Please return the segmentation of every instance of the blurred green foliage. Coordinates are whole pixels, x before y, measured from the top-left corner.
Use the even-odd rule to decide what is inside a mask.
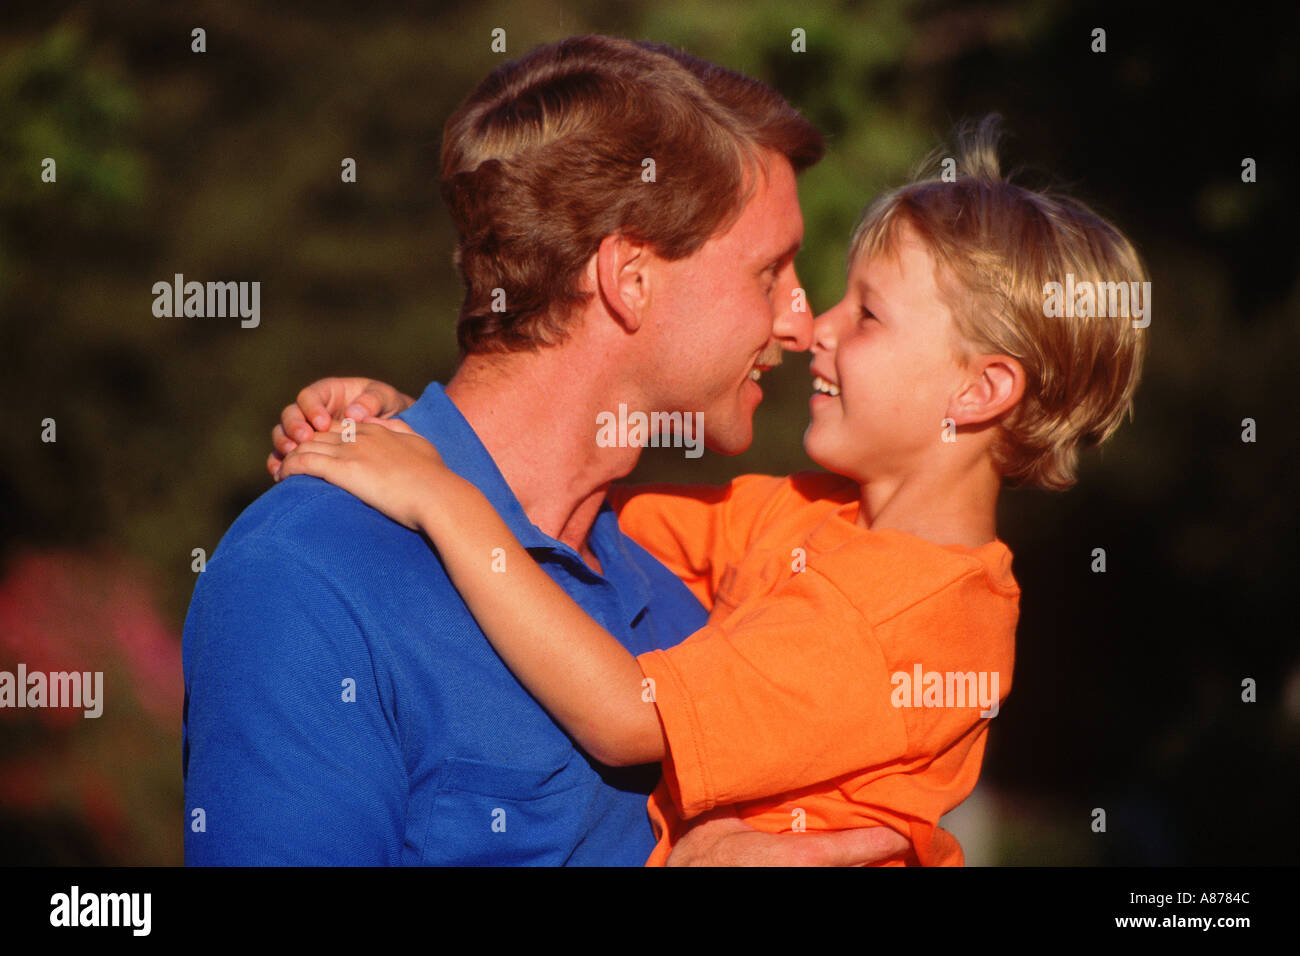
[[[1009,164],[1031,166],[1025,182],[1064,184],[1134,236],[1155,277],[1152,351],[1134,422],[1086,465],[1080,487],[1063,496],[1010,494],[1002,523],[1025,591],[1015,692],[991,736],[984,783],[1047,810],[1007,836],[1002,858],[1019,862],[1296,862],[1299,839],[1273,831],[1296,792],[1278,783],[1300,744],[1296,712],[1278,703],[1297,666],[1285,604],[1297,539],[1290,383],[1299,346],[1295,181],[1279,129],[1296,109],[1296,15],[1266,21],[1238,10],[1213,22],[1101,4],[995,0],[975,6],[949,2],[565,2],[449,4],[432,13],[397,4],[238,3],[185,10],[165,5],[87,2],[65,11],[26,1],[9,4],[0,44],[0,359],[16,434],[0,464],[0,550],[7,559],[36,547],[107,548],[155,570],[165,617],[179,629],[193,584],[191,549],[214,550],[226,526],[270,482],[263,469],[272,424],[299,387],[326,374],[371,374],[413,392],[453,371],[459,284],[451,268],[452,231],[436,194],[440,126],[459,100],[502,59],[488,49],[491,28],[506,27],[510,56],[570,34],[598,31],[665,41],[772,83],[828,133],[829,155],[800,184],[807,238],[797,264],[814,309],[830,307],[842,294],[847,238],[861,209],[879,189],[899,183],[960,118],[995,110],[1007,117]],[[808,467],[800,445],[808,388],[801,359],[766,377],[753,449],[736,459],[648,454],[636,478],[695,481]],[[246,331],[235,320],[154,318],[151,286],[178,273],[202,280],[260,280],[262,323]],[[1088,812],[1115,806],[1108,840],[1087,833]],[[1241,678],[1260,681],[1260,704],[1240,704]],[[1110,572],[1089,574],[1089,553],[1107,547]],[[1240,182],[1242,157],[1258,159],[1259,182]],[[1108,52],[1089,52],[1094,26],[1108,29]],[[357,160],[358,183],[339,182],[342,158]],[[39,421],[57,420],[58,443],[41,443]],[[1240,442],[1242,418],[1258,421],[1259,442]],[[190,52],[190,30],[207,30],[207,53]],[[57,183],[40,181],[44,156],[57,159]],[[807,53],[791,52],[792,29],[806,30]],[[1232,816],[1232,832],[1206,824]]]

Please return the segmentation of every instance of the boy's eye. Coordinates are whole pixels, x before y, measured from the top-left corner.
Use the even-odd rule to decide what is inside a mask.
[[[876,317],[869,310],[864,307],[860,307],[860,317],[861,321],[874,320]]]

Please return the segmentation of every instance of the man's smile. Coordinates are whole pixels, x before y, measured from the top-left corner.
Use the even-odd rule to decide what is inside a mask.
[[[777,343],[770,343],[762,351],[749,371],[748,376],[751,381],[757,383],[763,373],[780,365],[783,358],[781,346]]]

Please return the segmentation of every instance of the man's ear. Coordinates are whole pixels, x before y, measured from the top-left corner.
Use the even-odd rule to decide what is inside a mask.
[[[588,269],[588,277],[593,283],[610,315],[628,331],[633,333],[640,327],[645,309],[649,301],[650,285],[647,267],[651,258],[650,247],[644,242],[616,232],[603,238]]]
[[[975,355],[966,362],[967,374],[960,389],[950,401],[949,415],[958,426],[977,425],[993,421],[1015,407],[1022,397],[1025,389],[1025,374],[1020,362],[1008,355]]]

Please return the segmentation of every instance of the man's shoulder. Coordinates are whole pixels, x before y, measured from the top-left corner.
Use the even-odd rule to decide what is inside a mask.
[[[210,637],[220,635],[223,641],[236,641],[240,635],[269,633],[327,635],[330,641],[357,643],[348,633],[368,643],[366,634],[377,620],[377,608],[387,608],[391,615],[415,617],[445,603],[454,592],[440,561],[424,537],[401,526],[343,490],[313,477],[293,476],[266,491],[236,519],[198,577],[185,624],[186,645],[207,644]],[[400,615],[396,608],[411,608],[411,615]]]
[[[345,574],[354,585],[361,579],[386,580],[395,560],[433,557],[427,541],[340,488],[311,476],[294,476],[276,484],[248,506],[224,535],[209,565],[209,569],[230,572],[241,566],[267,567],[268,562],[282,566],[287,575],[299,570],[327,578]]]
[[[286,680],[319,684],[320,671],[342,668],[349,674],[386,672],[391,662],[418,659],[436,639],[444,649],[474,631],[474,623],[427,539],[385,517],[345,491],[314,478],[294,476],[277,485],[253,502],[234,522],[196,582],[183,629],[183,653],[187,685],[201,673],[254,674],[259,682],[269,668]]]
[[[293,476],[275,484],[248,505],[232,524],[219,545],[218,552],[280,542],[292,542],[306,547],[329,540],[336,531],[383,533],[383,525],[394,523],[349,493],[320,479],[309,476]]]

